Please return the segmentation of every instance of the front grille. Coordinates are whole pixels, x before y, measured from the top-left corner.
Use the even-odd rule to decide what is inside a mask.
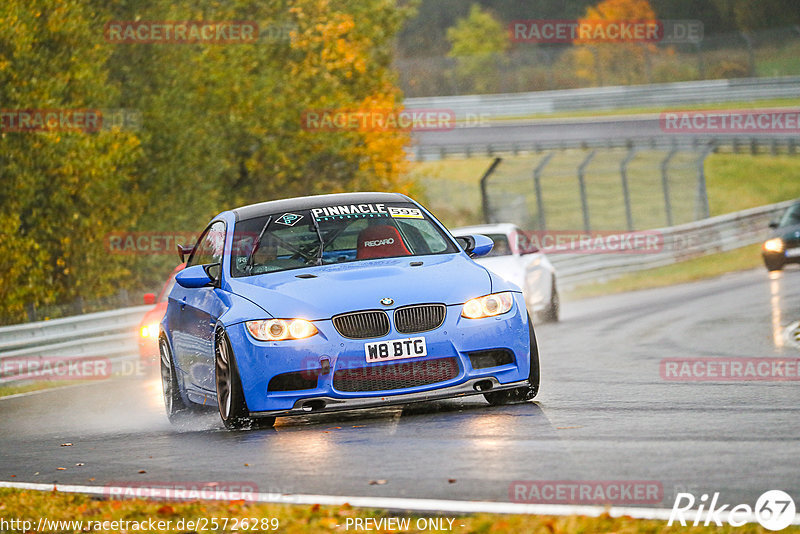
[[[394,315],[395,327],[398,332],[406,334],[411,334],[429,331],[438,328],[444,322],[446,311],[446,306],[442,304],[423,304],[398,308]]]
[[[411,361],[385,365],[378,365],[338,370],[334,373],[333,382],[334,389],[345,392],[360,392],[393,390],[427,385],[450,380],[458,376],[459,370],[457,359],[452,357],[431,360]]]
[[[268,385],[268,391],[293,391],[311,389],[317,388],[317,377],[320,370],[309,370],[306,371],[282,373],[275,376],[271,379]]]
[[[481,351],[470,353],[469,358],[473,369],[481,369],[510,364],[514,361],[511,353],[508,350],[495,349],[491,350]]]
[[[374,310],[349,313],[333,317],[333,324],[337,331],[344,337],[354,339],[361,339],[382,337],[389,333],[390,325],[388,316],[384,311]]]

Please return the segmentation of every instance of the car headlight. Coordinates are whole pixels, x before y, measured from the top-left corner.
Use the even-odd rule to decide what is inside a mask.
[[[141,337],[146,338],[157,338],[159,334],[159,323],[154,323],[142,326],[140,332]]]
[[[784,246],[783,241],[779,238],[770,239],[764,243],[764,250],[772,252],[781,252],[784,250]]]
[[[302,319],[272,319],[268,320],[258,320],[246,322],[247,328],[251,335],[257,339],[263,341],[275,341],[293,339],[302,339],[310,337],[314,335],[318,332],[317,328],[309,321]]]
[[[500,315],[510,311],[513,305],[513,295],[509,292],[502,292],[471,299],[464,304],[461,315],[466,318],[472,319],[476,319]]]

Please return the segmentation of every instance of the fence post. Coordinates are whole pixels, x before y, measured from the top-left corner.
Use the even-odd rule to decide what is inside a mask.
[[[706,79],[705,70],[705,62],[704,60],[702,46],[701,47],[702,40],[694,43],[696,50],[697,62],[699,77],[699,79],[704,80]]]
[[[665,204],[665,209],[667,224],[667,226],[673,226],[673,221],[671,207],[670,190],[668,180],[668,166],[670,161],[678,151],[678,147],[673,147],[661,163],[662,186]]]
[[[534,183],[537,205],[538,229],[542,231],[546,230],[546,220],[541,185],[541,174],[543,170],[555,153],[553,152],[549,152],[536,167],[533,173]]]
[[[752,40],[748,34],[744,32],[739,32],[745,42],[747,47],[749,64],[748,69],[748,76],[753,77],[755,76],[755,59]]]
[[[585,232],[590,232],[591,228],[589,213],[587,194],[586,189],[584,172],[586,167],[594,157],[596,150],[592,150],[578,167],[578,177],[580,188],[580,192],[583,216],[584,228]]]
[[[620,173],[626,214],[627,228],[630,232],[634,230],[629,188],[627,176],[627,167],[635,156],[637,151],[636,147],[630,147],[628,153],[622,161],[620,165]]]
[[[484,222],[488,224],[490,222],[490,209],[487,188],[487,180],[501,162],[503,158],[496,157],[492,163],[480,179],[480,186],[482,202],[482,207]]]
[[[697,160],[698,176],[697,203],[696,202],[695,220],[698,220],[710,217],[710,211],[706,185],[706,181],[704,171],[704,162],[708,155],[715,150],[715,146],[713,142],[709,142]]]

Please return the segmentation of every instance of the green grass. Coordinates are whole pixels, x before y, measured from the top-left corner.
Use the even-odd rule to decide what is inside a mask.
[[[74,381],[38,381],[34,382],[30,382],[19,385],[0,386],[0,397],[3,397],[18,394],[31,392],[78,384]]]
[[[763,267],[763,263],[760,255],[760,244],[755,244],[730,251],[687,260],[676,264],[630,273],[606,282],[587,284],[564,292],[565,300],[576,300],[584,298],[672,285],[720,276],[727,273]]]
[[[784,155],[780,156],[717,154],[713,154],[705,161],[705,168],[711,215],[717,215],[791,199],[800,198],[800,157]]]
[[[221,528],[204,530],[187,528],[185,521],[201,518],[217,518],[218,526],[227,518],[228,524],[227,532],[232,532],[233,518],[277,519],[278,529],[274,530],[239,526],[239,532],[314,533],[360,531],[353,526],[355,519],[372,518],[410,518],[410,528],[399,532],[435,532],[436,530],[417,530],[417,519],[435,517],[454,520],[452,532],[459,534],[498,533],[570,534],[612,532],[623,534],[648,533],[702,533],[706,532],[748,534],[769,532],[758,525],[748,524],[741,527],[695,527],[675,525],[668,527],[665,521],[638,520],[627,517],[613,518],[606,515],[596,518],[573,516],[492,515],[488,514],[462,515],[446,514],[421,516],[414,514],[354,508],[346,504],[338,506],[250,504],[240,501],[221,502],[195,501],[182,503],[139,500],[109,500],[77,494],[0,489],[0,520],[32,520],[34,529],[40,518],[45,517],[50,520],[82,520],[86,522],[121,520],[134,521],[164,521],[163,527],[167,527],[166,521],[171,521],[172,528],[163,528],[157,532],[220,532]],[[799,532],[800,528],[792,526],[782,532]],[[122,530],[106,528],[102,532],[119,532]],[[177,529],[179,520],[184,520],[183,528]],[[153,532],[150,530],[127,530],[131,532]],[[384,529],[376,532],[398,532]],[[345,528],[350,518],[350,529]]]

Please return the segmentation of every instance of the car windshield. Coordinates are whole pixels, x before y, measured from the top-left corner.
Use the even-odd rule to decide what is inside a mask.
[[[237,277],[276,272],[322,264],[344,263],[371,259],[449,253],[457,252],[455,245],[423,211],[412,203],[364,203],[366,204],[321,206],[313,209],[269,214],[237,222],[234,231],[232,252],[231,275]],[[320,254],[320,239],[323,245]]]
[[[800,225],[800,203],[796,203],[789,208],[783,216],[779,225],[781,227],[786,227],[791,226]]]
[[[487,257],[500,256],[507,256],[512,255],[512,250],[511,250],[508,238],[505,234],[483,234],[490,238],[495,243],[490,253],[485,256]]]

